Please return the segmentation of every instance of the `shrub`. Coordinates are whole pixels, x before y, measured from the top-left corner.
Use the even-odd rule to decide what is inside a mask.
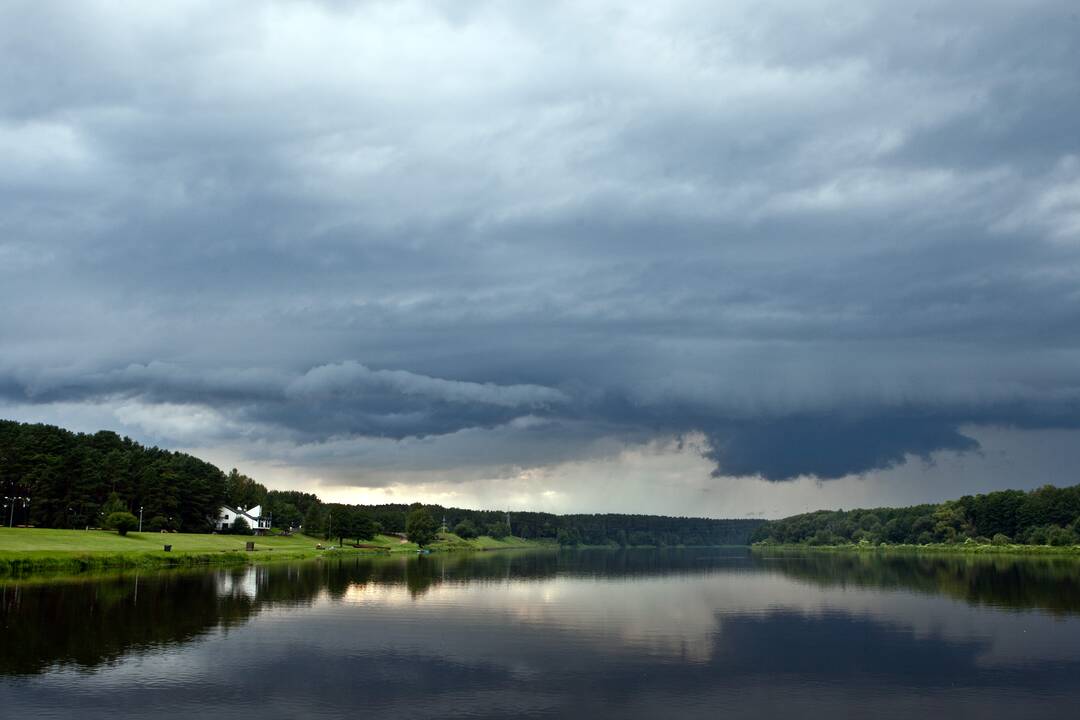
[[[864,529],[860,529],[853,532],[851,538],[854,543],[863,544],[871,544],[875,543],[876,539],[873,533]]]
[[[409,540],[421,547],[428,545],[437,538],[437,526],[429,511],[423,507],[417,506],[410,511],[406,519],[406,534]]]
[[[1040,526],[1031,529],[1028,534],[1028,544],[1035,545],[1044,545],[1048,544],[1048,538],[1049,528],[1045,526]]]
[[[1012,543],[1012,541],[1010,537],[1002,533],[997,533],[992,537],[991,543],[996,546],[1001,546],[1008,545]]]
[[[812,546],[825,546],[838,544],[838,538],[837,538],[826,530],[819,530],[808,540],[808,544]]]
[[[146,525],[147,529],[151,532],[158,532],[169,529],[167,520],[164,516],[156,515],[150,519]]]
[[[958,540],[958,536],[955,528],[947,526],[944,526],[937,528],[936,532],[941,542],[948,544],[955,544]]]
[[[480,534],[474,524],[469,520],[465,520],[458,523],[454,528],[454,533],[464,539],[472,539],[477,537]]]
[[[1070,530],[1056,526],[1052,526],[1047,534],[1047,540],[1049,545],[1058,547],[1071,545],[1076,543],[1076,537]]]
[[[496,522],[488,525],[487,530],[487,534],[491,537],[497,539],[501,539],[509,536],[510,530],[505,522]]]
[[[232,534],[241,535],[248,535],[252,534],[250,526],[243,517],[236,517],[231,526],[231,530]]]
[[[102,516],[107,518],[114,513],[121,512],[126,512],[127,508],[121,500],[119,496],[116,492],[112,492],[101,509]]]
[[[557,541],[560,546],[578,546],[581,542],[580,535],[576,529],[559,528],[557,532]],[[634,539],[630,538],[630,543],[634,544]]]
[[[106,518],[105,525],[106,528],[113,529],[117,531],[119,535],[124,536],[130,531],[138,528],[138,519],[131,513],[124,511],[110,513]]]

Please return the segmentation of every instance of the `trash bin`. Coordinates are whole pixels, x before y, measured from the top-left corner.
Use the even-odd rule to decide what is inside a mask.
[[[164,552],[171,552],[172,548],[172,544],[166,544],[162,547],[164,547]]]
[[[246,544],[246,551],[250,552],[255,550],[255,542],[253,541],[247,541]]]

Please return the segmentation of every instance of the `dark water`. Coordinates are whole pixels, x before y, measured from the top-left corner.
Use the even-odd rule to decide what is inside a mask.
[[[595,718],[798,717],[974,718],[1073,717],[1080,711],[1080,563],[1066,559],[840,556],[763,558],[735,550],[497,553],[321,562],[190,573],[144,573],[65,583],[0,580],[0,716],[15,718],[142,718],[579,717]]]

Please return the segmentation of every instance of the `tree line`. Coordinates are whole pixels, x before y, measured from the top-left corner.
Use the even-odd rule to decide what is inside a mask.
[[[513,512],[424,505],[438,527],[467,539],[483,535],[498,539],[512,535],[519,538],[557,541],[560,545],[676,546],[748,545],[750,534],[762,521],[742,519],[712,519],[629,514],[583,514],[561,515],[538,512]],[[304,520],[305,533],[323,534],[329,530],[337,537],[340,522],[357,522],[383,533],[408,533],[407,519],[415,504],[345,505],[310,505]]]
[[[225,496],[225,476],[219,468],[192,455],[142,445],[112,432],[76,433],[53,426],[0,420],[0,490],[4,498],[4,524],[22,524],[58,528],[102,527],[106,515],[120,510],[143,515],[151,529],[198,531],[210,529],[208,518],[216,516]]]
[[[1046,485],[1031,491],[1007,490],[967,496],[941,503],[895,508],[819,511],[766,522],[754,530],[750,541],[777,544],[833,545],[846,544],[896,544],[973,543],[1049,545],[1065,546],[1080,543],[1080,485],[1062,488]]]
[[[314,493],[270,489],[234,468],[228,473],[192,455],[145,446],[112,432],[76,433],[55,426],[0,420],[0,493],[6,498],[4,523],[60,528],[104,527],[108,516],[118,512],[143,513],[146,529],[209,533],[222,505],[247,509],[259,505],[277,530],[302,529],[307,535],[363,541],[377,533],[406,534],[422,538],[445,528],[467,539],[483,535],[499,538],[509,536],[556,541],[564,545],[672,546],[746,545],[759,520],[691,518],[625,514],[560,514],[479,510],[429,505],[422,506],[427,518],[415,513],[417,504],[348,505],[322,502]]]

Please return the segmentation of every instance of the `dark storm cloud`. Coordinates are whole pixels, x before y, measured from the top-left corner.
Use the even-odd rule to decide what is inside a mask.
[[[826,478],[833,478],[862,472],[869,468],[883,468],[902,464],[907,453],[928,459],[935,450],[969,451],[979,447],[976,441],[959,433],[954,424],[921,417],[907,418],[873,417],[865,420],[839,421],[834,418],[809,417],[805,418],[785,418],[772,423],[746,423],[718,435],[712,454],[723,472],[735,475],[761,474],[769,478],[788,478],[808,474]],[[785,452],[776,452],[777,447],[783,447]]]
[[[678,3],[667,8],[514,4],[321,3],[113,5],[38,3],[7,4],[0,21],[0,397],[7,406],[195,406],[212,411],[201,434],[206,443],[233,436],[266,443],[261,452],[304,462],[407,469],[557,462],[597,452],[595,443],[704,432],[719,474],[834,477],[897,465],[908,456],[976,449],[963,426],[1076,427],[1080,394],[1080,139],[1068,121],[1080,111],[1080,24],[1071,3],[832,4],[808,8],[763,4]],[[409,441],[375,458],[377,439]]]

